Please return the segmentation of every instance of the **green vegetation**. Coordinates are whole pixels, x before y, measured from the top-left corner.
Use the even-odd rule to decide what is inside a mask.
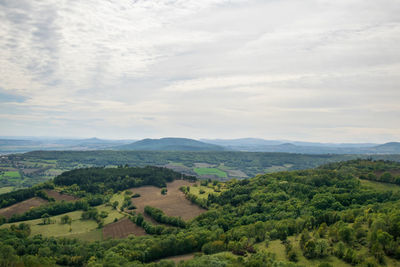
[[[197,174],[201,176],[206,175],[216,176],[222,178],[227,178],[227,173],[223,171],[216,168],[194,168],[194,170]]]
[[[0,195],[3,194],[10,192],[14,190],[14,187],[0,187]]]
[[[232,180],[222,185],[216,181],[205,181],[193,187],[182,186],[181,190],[195,203],[203,205],[208,211],[185,223],[185,227],[172,227],[165,225],[154,225],[146,221],[141,213],[130,216],[131,220],[146,231],[149,235],[123,239],[92,242],[76,239],[67,240],[53,236],[81,237],[87,240],[99,240],[98,220],[105,224],[113,221],[118,210],[112,208],[110,202],[120,200],[124,202],[129,194],[119,192],[120,181],[126,178],[124,170],[96,168],[94,173],[85,169],[61,176],[61,185],[82,191],[85,199],[92,195],[90,184],[94,184],[104,195],[107,204],[98,205],[81,210],[49,217],[49,224],[42,225],[42,218],[20,224],[4,224],[0,230],[0,254],[7,250],[7,263],[0,257],[0,264],[31,266],[25,263],[27,257],[37,265],[106,266],[175,266],[169,262],[150,263],[156,260],[171,256],[199,252],[199,256],[178,266],[357,266],[399,266],[400,256],[400,193],[397,186],[374,188],[367,182],[360,182],[361,174],[367,177],[378,170],[382,173],[393,171],[400,167],[399,163],[379,161],[350,161],[336,164],[328,164],[316,169],[289,171],[261,175],[245,180]],[[145,212],[161,222],[176,225],[172,220],[177,218],[167,216],[159,209],[147,207]],[[66,214],[71,220],[71,225],[60,223]],[[145,185],[145,177],[137,177],[135,183]],[[165,177],[169,177],[169,171],[161,168],[160,175],[165,170]],[[163,182],[156,175],[155,183]],[[43,234],[35,237],[36,232]],[[99,176],[99,169],[104,171]],[[75,185],[68,185],[72,180]]]
[[[145,213],[149,215],[151,217],[158,222],[171,225],[174,226],[184,228],[186,227],[186,223],[181,218],[168,216],[161,210],[157,208],[149,206],[146,206],[144,209]]]
[[[181,175],[181,174],[165,168],[153,167],[148,166],[143,168],[137,167],[102,168],[98,167],[94,168],[78,169],[66,172],[58,176],[54,180],[55,185],[64,186],[78,185],[81,190],[92,193],[104,193],[111,189],[115,191],[123,190],[134,187],[138,187],[144,185],[152,185],[160,187],[164,187],[166,182],[170,182],[176,179],[184,178],[190,180],[196,180],[196,178],[191,176]]]
[[[208,186],[199,185],[195,187],[190,187],[190,193],[191,193],[197,197],[199,198],[206,199],[207,201],[209,193],[210,194],[217,194],[221,193],[216,191],[224,190],[223,189],[217,186],[212,186],[211,182]],[[205,193],[200,193],[203,192]]]
[[[138,166],[142,167],[150,165],[165,166],[188,175],[201,176],[194,171],[196,163],[200,163],[212,166],[226,173],[227,178],[222,177],[218,179],[225,180],[232,178],[243,178],[252,177],[260,173],[295,170],[313,168],[326,163],[362,158],[367,158],[400,161],[400,155],[313,155],[278,153],[246,152],[233,152],[223,151],[219,152],[159,151],[100,151],[37,151],[0,157],[0,175],[6,171],[18,171],[22,177],[6,177],[0,178],[0,187],[11,187],[15,189],[29,187],[53,178],[63,172],[77,168],[98,167],[115,167],[123,165]]]
[[[0,176],[0,180],[2,178],[10,177],[8,178],[19,178],[21,177],[18,171],[7,171],[3,172]]]

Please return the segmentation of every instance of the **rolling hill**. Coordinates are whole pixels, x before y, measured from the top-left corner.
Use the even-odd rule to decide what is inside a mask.
[[[315,169],[264,174],[245,180],[232,180],[225,182],[206,180],[196,181],[195,177],[186,176],[168,169],[148,166],[143,168],[123,166],[112,168],[97,167],[78,169],[66,172],[49,181],[30,188],[0,195],[0,266],[123,266],[160,267],[235,266],[239,267],[272,266],[298,267],[369,266],[399,266],[400,252],[399,240],[400,210],[400,163],[387,161],[353,160],[323,165]],[[172,257],[184,260],[175,264]]]
[[[206,143],[191,139],[183,138],[162,138],[160,139],[145,139],[135,142],[131,144],[114,147],[114,149],[119,150],[127,150],[150,151],[223,151],[226,149],[221,146]]]

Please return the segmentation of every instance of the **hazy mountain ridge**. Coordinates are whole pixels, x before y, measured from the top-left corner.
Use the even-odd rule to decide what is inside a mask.
[[[135,140],[108,140],[95,138],[81,139],[67,139],[33,138],[29,139],[25,138],[21,139],[0,138],[0,153],[8,154],[9,153],[20,153],[32,151],[37,150],[91,150],[108,149],[115,146],[120,145],[127,144],[132,142]]]
[[[160,139],[145,139],[126,145],[115,147],[113,149],[120,150],[132,150],[155,151],[222,151],[226,150],[224,147],[212,144],[206,143],[192,139],[182,138],[162,138]]]
[[[202,140],[210,143],[224,146],[231,150],[255,152],[280,152],[291,153],[314,154],[394,154],[400,153],[400,142],[391,142],[383,144],[365,143],[320,143],[310,142],[288,141],[265,140],[261,139],[249,139],[241,139],[223,140],[217,139],[213,140],[205,139]]]
[[[157,139],[129,140],[108,140],[96,138],[80,139],[32,138],[0,138],[0,153],[5,154],[27,152],[37,150],[130,150],[159,151],[236,151],[259,152],[278,152],[308,154],[400,154],[400,142],[391,142],[383,144],[367,143],[328,143],[312,142],[277,140],[266,140],[258,138],[222,139],[203,139],[173,138],[173,137]]]

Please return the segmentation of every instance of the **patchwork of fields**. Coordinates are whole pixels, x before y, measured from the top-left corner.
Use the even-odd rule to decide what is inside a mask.
[[[113,238],[123,238],[132,234],[136,236],[146,235],[145,230],[135,224],[127,218],[127,214],[120,210],[125,194],[123,192],[115,194],[111,199],[111,202],[118,201],[119,206],[115,209],[108,205],[101,205],[96,207],[99,212],[106,212],[107,216],[104,220],[104,227],[98,230],[98,224],[92,220],[82,220],[82,211],[81,210],[50,217],[51,224],[43,224],[43,219],[28,220],[23,222],[30,225],[32,235],[40,234],[44,236],[51,236],[75,238],[92,241]],[[206,210],[190,202],[180,190],[180,186],[191,186],[193,193],[202,196],[206,196],[214,190],[206,186],[202,186],[185,180],[176,180],[167,184],[167,192],[165,195],[161,194],[161,188],[150,186],[146,186],[129,189],[135,194],[140,194],[140,197],[132,198],[132,202],[136,206],[135,213],[142,213],[147,220],[154,224],[160,224],[144,213],[144,207],[148,205],[161,209],[169,216],[180,217],[186,221],[192,219],[197,216],[206,211]],[[21,214],[35,207],[46,204],[49,202],[38,197],[34,197],[27,200],[20,202],[8,207],[0,209],[0,215],[9,218],[14,214]],[[45,191],[49,197],[53,198],[57,201],[76,201],[78,198],[74,196],[60,193],[59,191],[46,189]],[[66,215],[71,219],[71,224],[61,224],[61,218]],[[2,228],[12,225],[18,225],[20,222],[1,225]],[[200,189],[208,193],[199,194]]]

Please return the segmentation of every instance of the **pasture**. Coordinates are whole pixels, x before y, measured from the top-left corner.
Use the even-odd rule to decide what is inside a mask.
[[[314,259],[310,260],[304,257],[300,248],[299,243],[299,238],[293,237],[288,237],[288,241],[289,240],[293,246],[293,248],[296,253],[298,257],[298,262],[296,263],[302,266],[318,267],[321,263],[325,262],[329,262],[332,266],[343,267],[349,267],[353,266],[335,257],[331,256],[319,259]],[[265,242],[260,243],[255,246],[256,250],[264,251],[272,253],[276,255],[276,259],[282,261],[288,261],[285,251],[285,247],[280,240],[269,241],[268,247]]]
[[[221,178],[228,178],[227,173],[219,169],[215,168],[201,167],[196,167],[198,168],[194,168],[194,171],[197,175],[202,176],[215,176]]]
[[[2,177],[17,178],[20,178],[21,176],[19,172],[17,171],[6,171],[1,175],[0,179]]]
[[[98,229],[98,224],[93,220],[81,220],[82,211],[74,211],[50,217],[52,223],[44,225],[42,223],[42,219],[39,219],[23,221],[23,223],[29,224],[31,228],[31,235],[33,236],[37,234],[40,234],[47,237],[55,236],[62,237],[75,238],[79,238],[85,240],[102,240],[102,233],[101,229]],[[104,220],[105,225],[109,224],[113,222],[115,218],[120,219],[124,217],[124,215],[115,210],[108,206],[102,205],[96,207],[99,212],[105,211],[109,214]],[[65,224],[61,224],[61,217],[67,215],[72,219],[71,225]],[[17,222],[15,223],[5,224],[0,227],[7,227],[13,224],[17,225],[22,222]]]
[[[4,194],[10,192],[14,190],[14,187],[10,186],[6,187],[0,187],[0,194]]]

